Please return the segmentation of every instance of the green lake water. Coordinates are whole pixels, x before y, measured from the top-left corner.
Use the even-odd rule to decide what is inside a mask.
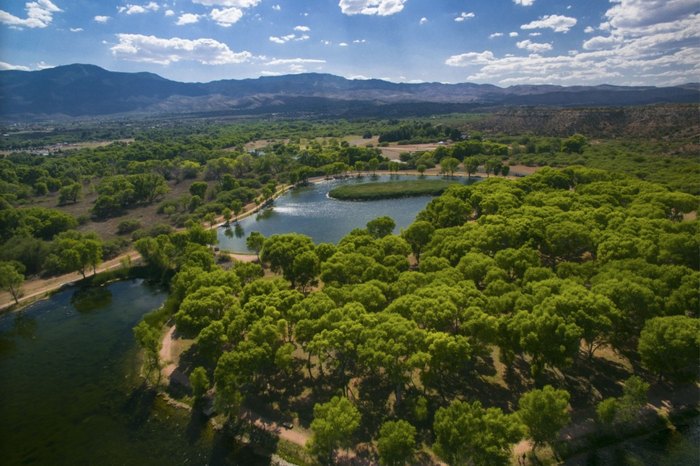
[[[143,386],[138,374],[139,364],[132,329],[144,314],[160,306],[166,297],[163,291],[137,280],[121,282],[86,292],[70,288],[19,312],[0,316],[0,465],[158,465],[205,464],[263,464],[267,462],[243,450],[236,450],[232,442],[224,439],[186,411],[170,407]]]

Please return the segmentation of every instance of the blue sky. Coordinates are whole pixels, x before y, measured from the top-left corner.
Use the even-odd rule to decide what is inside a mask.
[[[424,81],[492,83],[501,86],[521,84],[578,84],[669,85],[700,81],[700,2],[696,0],[499,0],[478,1],[436,0],[141,0],[118,1],[96,0],[4,0],[0,5],[0,69],[34,70],[73,63],[91,63],[115,71],[150,71],[170,79],[188,82],[305,72],[325,72],[353,78],[377,78],[405,82]]]

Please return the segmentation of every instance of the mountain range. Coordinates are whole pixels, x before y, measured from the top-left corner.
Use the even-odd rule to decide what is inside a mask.
[[[466,111],[481,107],[520,106],[622,106],[664,103],[700,103],[700,85],[696,83],[670,87],[597,85],[593,86],[518,85],[504,88],[489,84],[395,83],[376,79],[356,80],[327,74],[309,73],[236,80],[222,80],[205,83],[184,83],[169,80],[152,73],[129,73],[109,71],[93,65],[75,64],[36,71],[0,70],[0,118],[7,120],[44,119],[50,118],[144,115],[261,115],[265,114],[337,116],[389,116]]]

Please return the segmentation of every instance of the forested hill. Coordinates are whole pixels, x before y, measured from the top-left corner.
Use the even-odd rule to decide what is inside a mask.
[[[414,113],[438,113],[461,111],[478,106],[530,105],[571,106],[601,106],[638,105],[658,103],[696,103],[700,101],[700,90],[697,85],[659,88],[655,87],[587,86],[566,87],[547,85],[514,86],[503,88],[487,84],[397,83],[379,80],[351,80],[327,74],[311,73],[238,80],[223,80],[206,83],[182,83],[169,80],[152,73],[132,73],[112,72],[93,65],[75,64],[32,72],[12,70],[0,71],[0,116],[7,120],[64,116],[73,117],[140,113],[155,114],[225,113],[235,115],[255,115],[272,113],[353,116],[392,115],[392,109],[404,112],[408,103]]]

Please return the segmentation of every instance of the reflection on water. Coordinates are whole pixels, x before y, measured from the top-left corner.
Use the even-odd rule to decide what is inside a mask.
[[[190,412],[170,407],[143,384],[138,374],[139,366],[132,329],[145,313],[159,307],[165,299],[165,293],[136,280],[87,289],[67,289],[20,312],[0,316],[0,464],[5,465],[31,464],[44,465],[152,465],[191,464],[261,464],[265,461],[226,437],[217,436],[206,423],[188,436],[188,427],[193,421]]]
[[[341,184],[349,184],[366,183],[371,181],[406,180],[419,178],[414,176],[391,175],[338,180],[329,180],[295,189],[287,193],[275,201],[272,207],[263,209],[254,216],[243,219],[237,225],[244,230],[244,235],[232,238],[223,227],[218,230],[219,245],[222,249],[237,252],[249,252],[245,244],[245,239],[252,231],[258,231],[266,237],[275,234],[295,232],[310,236],[316,243],[327,242],[336,243],[354,228],[362,228],[372,219],[386,215],[391,216],[397,226],[395,233],[409,225],[430,200],[431,196],[426,196],[358,202],[354,201],[342,201],[330,198],[328,194],[331,189]],[[465,184],[468,180],[456,180]]]

